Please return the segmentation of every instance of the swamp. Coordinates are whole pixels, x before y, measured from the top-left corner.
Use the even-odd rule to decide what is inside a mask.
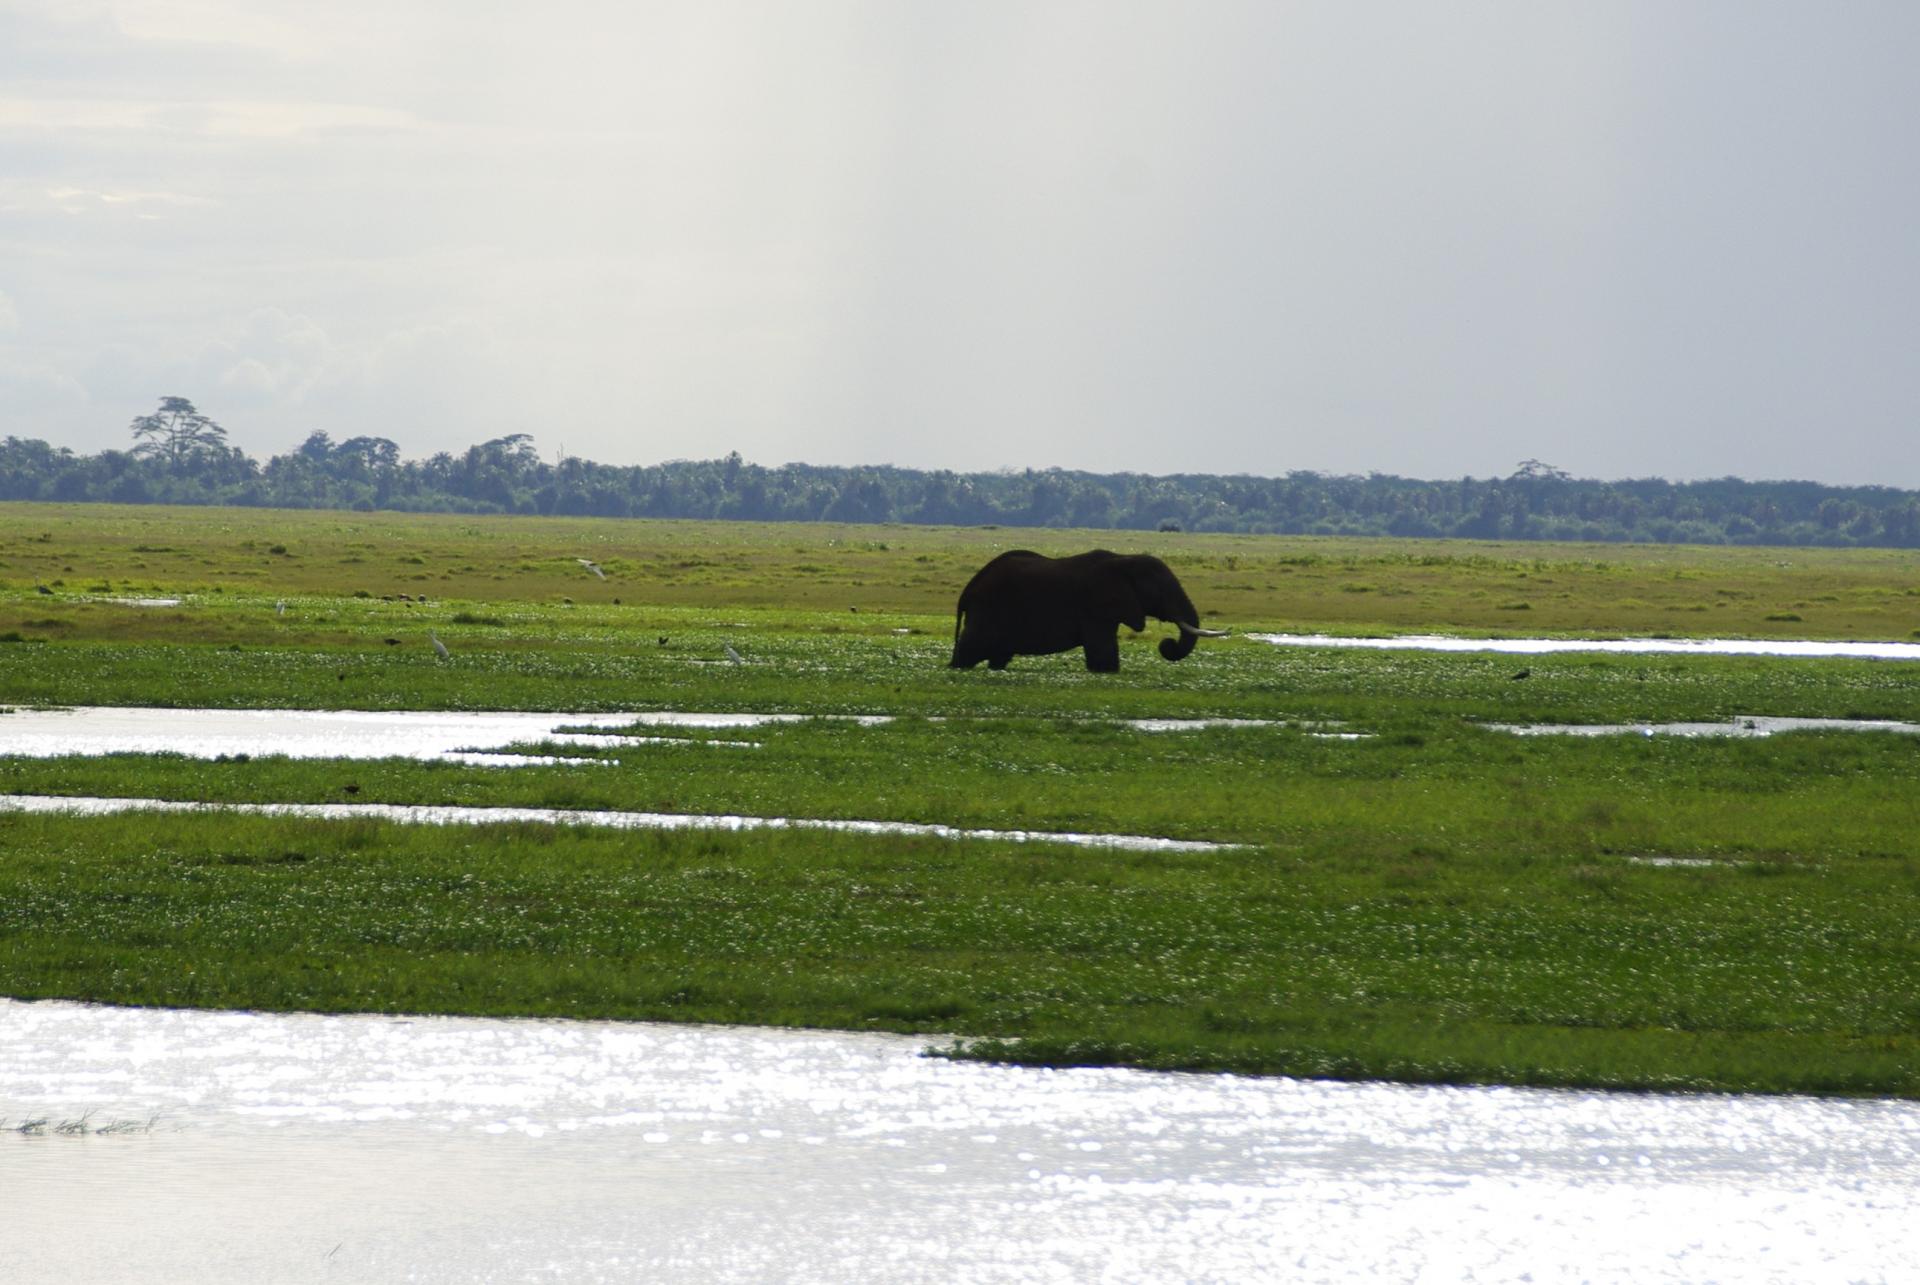
[[[926,527],[750,524],[0,504],[0,795],[199,803],[546,809],[941,826],[993,836],[775,827],[635,830],[524,820],[442,827],[383,817],[220,811],[0,811],[0,995],[138,1006],[656,1020],[909,1034],[951,1059],[1359,1080],[1920,1097],[1920,739],[1887,731],[1795,726],[1767,736],[1520,736],[1509,727],[1732,724],[1743,718],[1920,722],[1920,664],[1859,656],[1456,651],[1275,644],[1252,635],[1905,642],[1920,638],[1920,556],[1903,551],[1491,543]],[[1122,636],[1119,674],[1087,674],[1078,653],[1018,658],[1006,672],[947,670],[956,594],[975,568],[1009,547],[1064,553],[1099,545],[1158,554],[1177,572],[1215,638],[1175,665],[1153,652],[1164,625]],[[144,750],[86,754],[9,750],[12,712],[100,706],[174,710],[189,735],[198,710],[543,712],[564,717],[511,748],[527,761]],[[1046,833],[1146,836],[1197,846],[1137,851],[1047,842]],[[656,713],[798,717],[660,721]]]

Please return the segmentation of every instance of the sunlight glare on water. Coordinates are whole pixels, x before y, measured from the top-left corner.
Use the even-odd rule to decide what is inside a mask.
[[[882,1036],[637,1024],[185,1012],[0,1001],[0,1177],[13,1227],[8,1279],[31,1281],[569,1280],[1370,1281],[1382,1280],[1895,1281],[1920,1275],[1920,1107],[1910,1103],[1437,1088],[957,1064],[918,1055],[924,1040]],[[83,1117],[93,1125],[153,1120],[142,1132],[57,1134],[52,1125]],[[20,1120],[49,1119],[44,1132],[19,1133]]]
[[[590,727],[603,729],[633,726],[697,729],[745,728],[806,718],[791,714],[684,713],[653,711],[607,714],[500,711],[397,711],[96,707],[0,710],[0,753],[32,757],[118,753],[172,753],[201,758],[280,755],[297,758],[373,759],[391,757],[528,765],[535,760],[497,752],[512,744],[547,741],[605,747],[609,742],[584,734],[565,734],[561,728]],[[661,744],[660,738],[617,738],[620,744]],[[712,742],[687,740],[681,744],[708,745]]]
[[[0,794],[0,814],[11,812],[96,816],[132,812],[246,815],[336,820],[359,819],[433,825],[546,824],[633,830],[817,830],[874,835],[1058,843],[1072,846],[1154,852],[1213,852],[1244,845],[1135,835],[1026,830],[968,829],[938,823],[651,812],[499,806],[420,805],[367,803],[210,803],[152,798]]]
[[[1491,729],[1524,736],[1565,735],[1588,737],[1637,734],[1647,736],[1766,738],[1781,732],[1824,731],[1880,732],[1907,735],[1920,734],[1920,724],[1888,720],[1790,717],[1743,715],[1719,721],[1627,724],[1486,724]]]
[[[1246,638],[1279,646],[1500,653],[1534,655],[1562,652],[1592,652],[1626,654],[1677,654],[1803,657],[1846,657],[1885,660],[1920,660],[1920,642],[1826,641],[1774,639],[1719,639],[1643,638],[1594,640],[1527,638],[1468,638],[1440,635],[1405,635],[1386,637],[1358,637],[1249,633]]]

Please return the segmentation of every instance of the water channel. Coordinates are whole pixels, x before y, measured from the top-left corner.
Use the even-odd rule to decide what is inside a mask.
[[[1247,638],[1277,646],[1456,652],[1489,652],[1520,655],[1537,655],[1568,652],[1635,654],[1729,655],[1888,660],[1920,660],[1920,642],[1761,639],[1628,638],[1622,639],[1469,638],[1446,635],[1403,635],[1379,637],[1250,633]]]
[[[1404,1086],[968,1065],[921,1055],[922,1040],[883,1036],[611,1023],[196,1012],[0,1001],[0,1189],[12,1229],[4,1279],[23,1282],[588,1281],[1708,1281],[1905,1281],[1920,1275],[1920,1104]]]

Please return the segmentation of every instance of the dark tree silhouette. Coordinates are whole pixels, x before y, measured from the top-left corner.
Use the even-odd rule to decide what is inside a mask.
[[[1830,486],[1804,481],[1584,479],[1532,458],[1504,477],[1420,480],[1379,473],[1345,477],[1297,469],[1277,477],[1096,473],[1057,469],[923,472],[887,466],[757,465],[738,456],[643,465],[605,465],[565,454],[553,465],[542,460],[529,433],[507,434],[464,449],[408,461],[392,439],[364,434],[336,442],[324,427],[262,466],[225,442],[225,431],[184,398],[167,397],[156,413],[133,421],[136,449],[86,456],[30,438],[0,437],[0,500],[267,505],[294,508],[777,520],[1067,526],[1121,530],[1709,543],[1920,548],[1920,492],[1881,486]]]
[[[138,443],[135,454],[162,460],[175,468],[199,455],[224,451],[226,447],[226,432],[218,423],[198,411],[190,400],[180,397],[163,397],[158,411],[132,420],[131,431]]]

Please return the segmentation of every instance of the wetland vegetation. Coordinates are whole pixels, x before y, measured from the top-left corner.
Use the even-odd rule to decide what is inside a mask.
[[[977,828],[1119,832],[1242,844],[1225,852],[1135,854],[1005,842],[808,832],[615,833],[529,824],[466,828],[222,815],[0,816],[0,994],[153,1004],[650,1018],[920,1031],[967,1056],[1356,1078],[1920,1095],[1920,743],[1908,736],[1802,731],[1759,740],[1509,737],[1483,723],[1708,721],[1746,715],[1920,718],[1920,668],[1909,662],[1741,657],[1365,653],[1209,639],[1177,666],[1152,653],[1159,629],[1123,641],[1119,675],[1087,675],[1077,655],[1018,659],[1006,673],[947,671],[954,597],[976,567],[1007,546],[1061,552],[1115,542],[1167,559],[1211,626],[1245,630],[1910,639],[1920,627],[1920,556],[1910,552],[1470,543],[874,526],[739,524],[0,504],[0,703],[289,708],[777,711],[898,715],[880,727],[819,719],[754,728],[756,747],[555,747],[620,765],[499,769],[422,762],[7,757],[0,713],[0,792],[232,801],[447,803],[939,822]],[[1263,719],[1272,725],[1144,733],[1117,720],[1152,717]]]

